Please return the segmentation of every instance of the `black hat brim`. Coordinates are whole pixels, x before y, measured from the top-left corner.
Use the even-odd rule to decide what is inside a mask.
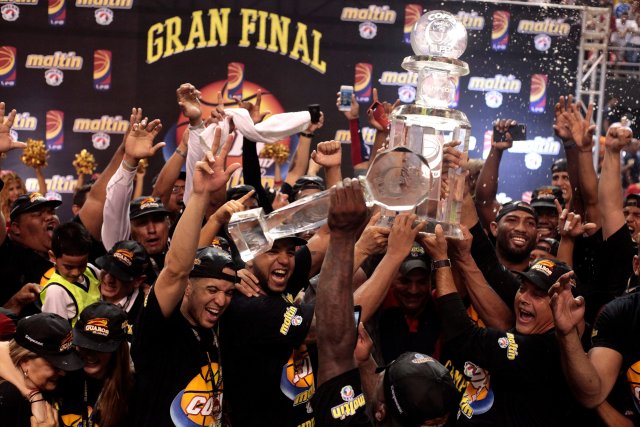
[[[84,363],[76,351],[72,351],[62,354],[48,355],[50,354],[38,354],[42,357],[55,367],[64,371],[75,371],[80,369],[84,367]]]
[[[92,338],[78,329],[74,328],[73,344],[79,347],[84,348],[95,351],[105,353],[110,353],[115,352],[120,345],[124,337],[121,339],[117,339],[97,340]]]
[[[135,215],[130,215],[129,219],[131,220],[139,218],[148,215],[157,213],[161,213],[167,215],[171,212],[170,211],[163,207],[160,207],[156,208],[152,208],[138,211]]]
[[[106,254],[96,259],[96,265],[110,274],[123,281],[127,282],[131,281],[135,279],[131,274],[127,273],[115,264],[111,259],[110,255]]]

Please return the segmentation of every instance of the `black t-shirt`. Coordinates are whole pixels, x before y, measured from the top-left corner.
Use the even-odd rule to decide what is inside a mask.
[[[19,427],[30,427],[31,408],[28,401],[15,386],[7,381],[1,381],[0,386],[0,424],[4,426]]]
[[[221,344],[225,383],[225,398],[228,404],[230,418],[234,427],[252,426],[296,426],[312,419],[309,400],[314,390],[312,369],[303,344],[312,322],[314,308],[310,305],[294,305],[285,295],[270,295],[250,298],[236,293],[221,319]]]
[[[131,425],[146,426],[172,426],[213,425],[218,426],[221,422],[222,388],[222,379],[218,364],[219,358],[213,330],[192,326],[181,313],[179,304],[169,318],[165,318],[162,314],[153,287],[134,329],[134,338],[131,351],[136,371],[136,383],[134,387],[133,400],[130,406],[133,416]]]
[[[102,381],[90,378],[85,375],[83,370],[67,373],[59,382],[56,393],[59,397],[59,406],[58,413],[60,426],[76,426],[81,424],[84,417],[99,427],[100,421],[99,412],[93,412],[96,408],[96,402],[103,386]],[[84,393],[86,387],[87,392],[86,401]]]
[[[27,283],[34,283],[39,284],[42,277],[53,265],[49,259],[13,241],[7,236],[0,248],[0,270],[2,273],[2,280],[0,284],[0,307],[4,304]],[[28,313],[20,313],[23,315]]]
[[[443,334],[447,347],[455,350],[459,358],[465,358],[464,372],[471,377],[469,382],[476,390],[460,403],[460,409],[456,425],[505,426],[509,425],[528,426],[563,426],[570,425],[576,405],[566,384],[561,367],[559,351],[553,331],[542,334],[523,335],[513,331],[501,331],[489,328],[480,328],[472,323],[458,294],[453,293],[437,299],[437,305],[442,316]],[[475,372],[474,367],[486,368],[492,373],[489,379],[481,371]]]
[[[319,387],[312,401],[316,421],[315,425],[331,427],[335,426],[346,427],[372,427],[373,425],[366,412],[366,402],[364,394],[362,391],[361,380],[358,369],[353,369],[330,379]]]
[[[618,298],[606,305],[597,319],[592,334],[593,347],[604,347],[609,348],[621,354],[623,358],[620,375],[621,382],[626,385],[626,391],[615,396],[609,396],[608,401],[621,412],[630,414],[636,426],[640,420],[640,338],[640,293],[635,293]]]

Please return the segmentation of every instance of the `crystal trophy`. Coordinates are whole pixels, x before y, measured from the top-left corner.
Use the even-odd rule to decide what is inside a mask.
[[[462,168],[448,170],[446,176],[442,176],[442,163],[444,144],[453,141],[459,141],[458,149],[467,155],[471,126],[465,114],[449,107],[456,90],[456,79],[469,73],[468,64],[458,59],[466,51],[467,35],[465,27],[450,12],[438,10],[425,13],[416,23],[411,33],[411,45],[415,54],[404,59],[402,65],[405,70],[418,74],[415,104],[397,106],[391,114],[389,148],[405,147],[417,153],[421,153],[428,163],[431,173],[431,186],[426,200],[417,206],[416,211],[420,219],[427,222],[425,232],[433,232],[436,224],[440,224],[448,237],[463,238],[459,226],[463,196],[465,175]],[[441,194],[443,180],[448,183],[448,194]]]
[[[241,257],[245,262],[269,250],[277,239],[293,236],[317,229],[326,223],[328,217],[330,204],[330,191],[326,190],[305,197],[267,215],[260,208],[234,213],[228,225],[228,231],[239,251]],[[375,204],[394,212],[412,210],[426,200],[431,188],[431,171],[425,158],[420,154],[410,150],[406,147],[400,146],[378,153],[371,165],[366,176],[359,179],[363,189],[366,202],[369,207]]]

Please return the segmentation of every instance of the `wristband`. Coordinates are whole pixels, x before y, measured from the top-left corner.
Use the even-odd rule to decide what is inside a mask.
[[[29,400],[33,398],[36,395],[41,393],[42,392],[38,389],[32,389],[28,395],[28,398]]]
[[[176,148],[175,153],[176,153],[182,157],[186,159],[187,155],[184,151],[180,150],[180,148]]]
[[[310,139],[314,137],[316,135],[312,133],[300,132],[299,135],[307,138],[311,138]]]
[[[122,165],[124,169],[130,172],[136,171],[137,169],[137,165],[131,165],[126,162],[127,161],[123,159],[122,161]]]
[[[432,261],[432,270],[435,270],[440,268],[451,267],[451,263],[450,259],[442,259],[444,260]]]

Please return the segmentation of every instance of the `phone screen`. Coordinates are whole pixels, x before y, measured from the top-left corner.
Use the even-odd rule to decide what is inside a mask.
[[[510,126],[507,132],[510,133],[513,141],[519,141],[526,140],[526,124],[519,124],[514,126]],[[494,141],[498,142],[502,142],[506,140],[505,135],[506,137],[506,132],[499,132],[495,126],[493,130],[494,134]]]
[[[356,305],[355,307],[354,305],[354,316],[356,331],[356,335],[360,321],[361,315],[361,307],[360,305]]]
[[[350,111],[352,104],[353,86],[346,86],[344,85],[340,87],[340,102],[339,111]]]

